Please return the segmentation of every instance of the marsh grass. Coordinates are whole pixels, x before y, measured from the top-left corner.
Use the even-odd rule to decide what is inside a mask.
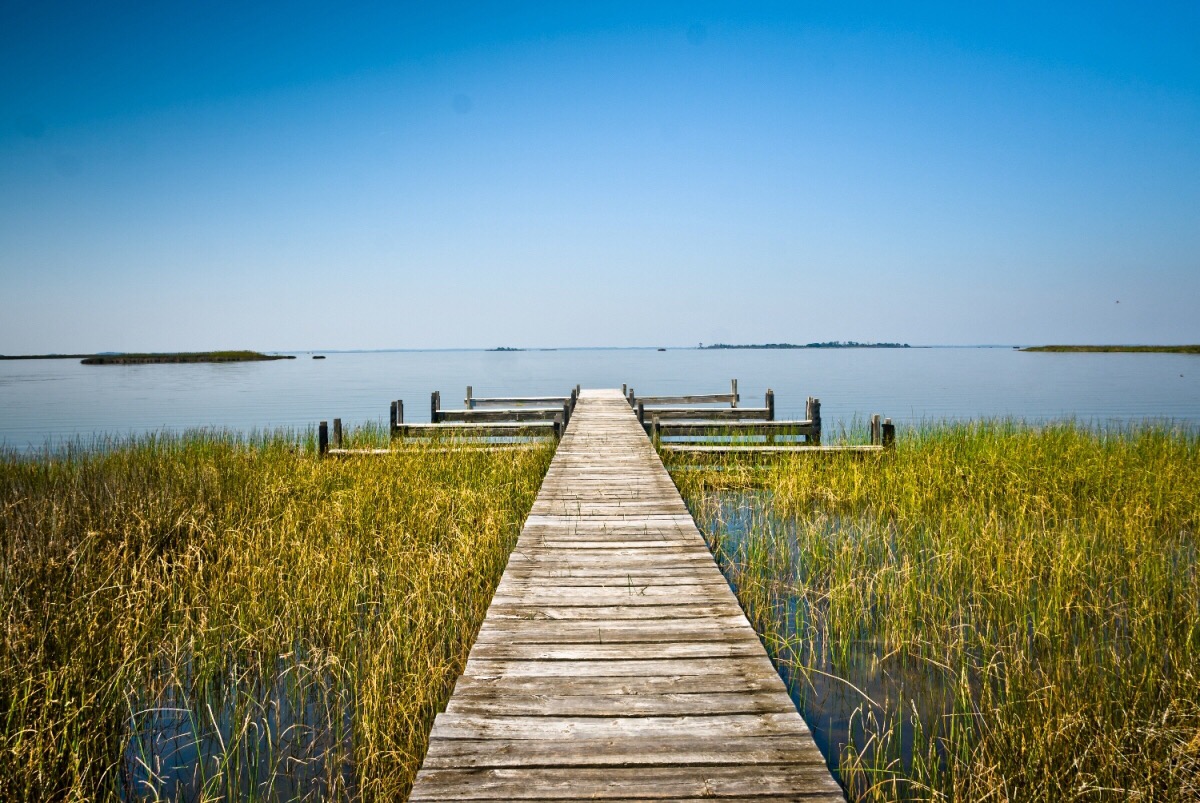
[[[390,801],[405,796],[425,748],[429,726],[451,691],[551,456],[552,447],[509,452],[420,449],[359,460],[317,460],[311,432],[239,436],[221,433],[149,436],[48,452],[38,458],[0,457],[0,530],[3,552],[3,645],[0,651],[0,800],[186,797],[190,799],[345,797]],[[387,436],[376,428],[348,433],[350,446],[378,446]]]
[[[1152,426],[1103,431],[1070,423],[1035,427],[1012,422],[929,425],[903,435],[895,452],[865,458],[800,456],[753,468],[732,460],[705,470],[675,471],[675,478],[729,578],[811,723],[834,717],[831,760],[852,799],[1058,800],[1200,800],[1200,579],[1197,532],[1200,521],[1200,439],[1195,432]]]

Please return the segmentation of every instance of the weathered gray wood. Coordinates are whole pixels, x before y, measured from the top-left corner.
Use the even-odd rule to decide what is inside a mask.
[[[701,421],[691,422],[665,421],[659,420],[659,437],[702,436],[735,436],[756,435],[809,436],[817,431],[811,420],[779,421],[775,420],[748,422],[733,421],[725,422],[707,422]]]
[[[595,768],[449,769],[430,770],[426,790],[430,796],[411,797],[412,801],[458,799],[493,800],[543,800],[548,799],[624,800],[761,799],[800,799],[806,801],[843,801],[842,795],[825,792],[799,796],[797,792],[825,771],[812,765],[772,764],[748,764],[743,766],[714,766],[706,768],[702,778],[691,768],[649,766],[630,768],[611,767]]]
[[[802,454],[823,455],[846,454],[870,454],[882,452],[883,447],[878,445],[833,445],[829,446],[811,445],[712,445],[666,444],[660,447],[663,451],[671,452],[707,454]]]
[[[794,799],[841,800],[841,793],[674,486],[637,421],[632,388],[626,394],[590,390],[579,395],[563,436],[446,711],[437,717],[411,800],[648,799],[722,798],[728,800]]]
[[[816,434],[810,438],[810,442],[814,445],[820,445],[822,421],[821,414],[821,404],[819,399],[814,397],[809,397],[806,407],[806,417],[813,422],[816,429]]]
[[[490,409],[440,410],[438,414],[438,422],[507,422],[552,421],[563,414],[562,406],[552,408],[512,408]]]
[[[318,428],[318,454],[325,455],[329,449],[329,440],[328,425],[326,421],[320,421]]]
[[[552,421],[530,421],[517,423],[507,422],[481,423],[467,422],[447,422],[435,424],[404,424],[395,426],[394,434],[400,437],[416,437],[427,438],[431,437],[462,438],[476,437],[552,435],[554,426]]]
[[[694,407],[654,407],[644,409],[642,420],[647,416],[658,415],[663,423],[671,419],[705,420],[720,421],[756,420],[772,421],[773,410],[766,408],[720,408],[710,407],[706,408]],[[638,399],[639,408],[643,406],[643,399]]]
[[[333,418],[333,428],[332,443],[334,448],[342,449],[343,443],[342,423],[340,418]]]
[[[466,406],[471,409],[490,407],[548,407],[557,408],[565,402],[570,401],[570,395],[565,396],[539,396],[517,397],[468,397],[465,401]]]
[[[729,404],[736,407],[734,394],[694,394],[696,395],[654,396],[647,396],[639,397],[638,401],[648,406],[654,405],[715,404],[713,403]]]

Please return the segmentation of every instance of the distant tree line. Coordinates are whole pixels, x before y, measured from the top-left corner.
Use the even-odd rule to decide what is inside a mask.
[[[855,341],[828,341],[824,342],[813,342],[805,344],[780,343],[752,344],[739,345],[719,343],[706,346],[701,344],[700,348],[707,349],[794,349],[817,348],[910,348],[910,344],[893,342],[862,343]]]

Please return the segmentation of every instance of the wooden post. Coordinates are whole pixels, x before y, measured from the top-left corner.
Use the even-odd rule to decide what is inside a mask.
[[[329,440],[328,425],[326,421],[320,421],[318,429],[318,452],[319,456],[323,456],[328,452],[329,444]]]
[[[342,448],[343,444],[342,439],[342,423],[340,418],[333,418],[333,444],[334,448]]]
[[[636,407],[636,398],[634,389],[631,386],[628,390],[627,399],[631,407]]]
[[[738,387],[738,382],[736,378],[731,380],[731,391],[732,395],[731,408],[737,408],[739,400]]]
[[[474,409],[475,405],[473,397],[473,389],[471,385],[467,385],[466,388],[466,396],[465,401],[467,409]]]
[[[881,443],[881,418],[879,414],[872,414],[869,426],[869,442],[873,445],[877,445]]]
[[[621,387],[622,387],[622,395],[628,398],[628,391],[627,384],[623,383]]]
[[[653,444],[657,445],[659,441],[659,415],[655,414],[652,416],[651,423],[650,438]]]
[[[637,418],[640,424],[644,425],[645,421],[645,414],[644,403],[638,402],[636,406],[637,414]]]
[[[397,415],[398,415],[397,401],[392,401],[390,404],[389,417],[389,432],[391,436],[394,436],[398,425]]]
[[[895,448],[895,427],[890,418],[886,418],[882,423],[881,438],[881,445],[885,448]]]
[[[775,421],[775,403],[774,394],[772,389],[766,390],[765,406],[767,409],[767,421]]]
[[[564,429],[569,422],[571,413],[571,406],[570,402],[564,402],[563,407],[563,411],[562,416]]]
[[[397,425],[402,425],[404,422],[404,404],[403,400],[396,400],[397,412],[397,417],[396,421]]]
[[[820,445],[821,441],[821,430],[822,426],[821,422],[820,401],[818,398],[810,397],[809,407],[810,411],[809,418],[812,422],[814,430],[814,434],[810,439],[813,445]]]
[[[431,394],[431,423],[439,423],[440,398],[440,391],[433,391]]]
[[[572,413],[574,410],[578,400],[579,391],[578,386],[572,390],[570,397],[570,404]]]
[[[560,416],[556,416],[553,421],[553,432],[555,439],[561,439],[563,432],[563,425]]]

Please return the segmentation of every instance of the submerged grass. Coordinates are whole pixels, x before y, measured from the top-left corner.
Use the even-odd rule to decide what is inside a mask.
[[[508,452],[421,450],[360,460],[317,460],[310,433],[254,436],[194,433],[182,436],[149,436],[103,448],[76,448],[34,459],[0,456],[0,526],[3,638],[0,648],[0,799],[357,797],[390,801],[406,794],[425,749],[431,719],[448,698],[551,456],[552,447]],[[377,445],[379,432],[351,434],[348,445]]]
[[[852,799],[1056,800],[1200,800],[1200,436],[1157,426],[1100,431],[1070,423],[1036,427],[1010,422],[931,425],[905,435],[894,452],[868,458],[799,456],[752,469],[732,461],[703,470],[675,471],[677,482],[747,610],[812,722],[836,717],[831,759]],[[824,710],[831,682],[854,702],[839,712]]]

